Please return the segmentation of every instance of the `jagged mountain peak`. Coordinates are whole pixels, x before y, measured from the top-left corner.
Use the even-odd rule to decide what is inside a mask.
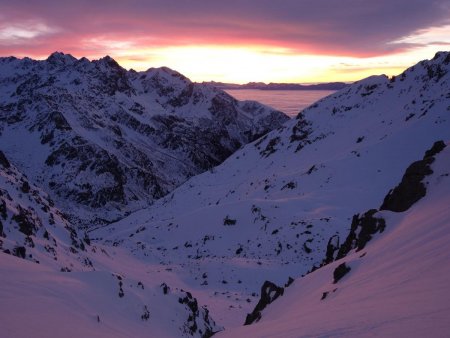
[[[79,60],[77,59],[70,54],[65,54],[62,52],[56,52],[58,51],[54,52],[44,61],[46,61],[53,64],[67,65],[75,62]]]
[[[190,80],[186,77],[180,73],[168,67],[164,66],[156,68],[153,68],[153,67],[146,70],[147,71],[141,72],[143,73],[151,75],[152,74],[166,74],[169,76],[173,77],[177,77],[188,82],[190,82]]]
[[[97,60],[91,61],[95,64],[98,64],[103,67],[104,67],[107,69],[111,69],[118,72],[123,72],[123,73],[127,72],[126,70],[117,63],[117,61],[108,55],[106,56],[101,58]]]
[[[146,72],[127,71],[109,56],[97,60],[77,59],[68,54],[55,52],[47,60],[37,61],[15,59],[0,63],[0,127],[2,132],[0,138],[8,157],[39,186],[52,192],[52,197],[61,203],[63,208],[72,208],[77,205],[84,208],[84,212],[67,212],[85,219],[84,223],[101,222],[119,217],[128,211],[143,207],[166,194],[188,178],[220,163],[242,145],[279,126],[288,119],[283,113],[259,104],[249,107],[235,100],[229,100],[227,94],[204,85],[194,84],[182,75],[167,68],[152,69]],[[18,136],[30,139],[30,147],[17,141]],[[99,218],[94,221],[89,217],[81,216],[85,213]],[[99,215],[99,208],[106,208]],[[28,164],[24,156],[31,158]]]
[[[431,60],[424,60],[418,64],[431,63],[448,65],[450,64],[450,51],[437,51],[435,55]]]

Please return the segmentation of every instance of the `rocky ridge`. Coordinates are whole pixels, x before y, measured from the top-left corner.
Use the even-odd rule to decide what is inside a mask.
[[[67,54],[55,53],[42,61],[9,57],[0,59],[0,142],[7,157],[36,185],[47,191],[71,220],[87,227],[94,227],[122,217],[126,213],[146,206],[165,195],[190,177],[216,166],[243,145],[279,126],[288,119],[284,114],[254,101],[239,102],[224,92],[211,86],[192,83],[184,76],[168,68],[152,68],[143,72],[122,69],[111,57],[90,61],[85,58],[77,59]]]

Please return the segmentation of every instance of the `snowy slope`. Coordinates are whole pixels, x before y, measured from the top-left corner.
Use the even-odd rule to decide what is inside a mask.
[[[215,324],[208,311],[186,289],[184,284],[175,276],[166,271],[162,273],[160,264],[151,265],[138,262],[126,252],[118,253],[111,248],[92,244],[84,233],[76,229],[55,206],[47,194],[34,185],[10,163],[4,154],[0,151],[0,283],[2,287],[0,291],[0,336],[11,337],[43,336],[48,337],[131,337],[182,337],[206,337],[223,328]],[[153,276],[159,272],[159,278]]]
[[[86,234],[80,231],[68,221],[60,210],[55,207],[53,202],[46,193],[29,182],[28,178],[9,162],[5,155],[0,150],[0,250],[7,253],[62,271],[79,270],[89,270],[93,268],[92,263],[86,250],[89,242],[86,238]]]
[[[386,224],[385,230],[378,234],[362,249],[358,251],[353,250],[344,257],[297,280],[290,287],[285,289],[284,295],[277,299],[264,310],[261,321],[255,324],[220,333],[218,337],[407,337],[448,337],[450,326],[448,319],[450,315],[449,295],[450,291],[450,250],[448,246],[450,239],[450,211],[448,207],[450,200],[450,146],[435,156],[435,160],[430,166],[433,173],[422,180],[426,187],[426,195],[404,212],[396,212],[385,210],[377,212],[374,217],[384,219]],[[333,278],[336,268],[344,263],[351,270],[335,283]]]
[[[55,271],[44,266],[28,262],[9,255],[0,254],[0,282],[2,286],[0,290],[0,336],[5,337],[155,337],[206,337],[222,328],[215,324],[205,308],[199,305],[197,301],[190,293],[177,289],[169,289],[164,285],[156,285],[143,279],[136,280],[124,277],[111,271],[72,272],[68,273]]]
[[[84,58],[79,59],[60,53],[53,53],[47,60],[39,61],[28,59],[0,58],[0,147],[9,159],[35,184],[50,194],[58,206],[74,220],[90,227],[120,218],[126,213],[146,206],[154,200],[163,196],[188,179],[220,163],[242,145],[279,126],[288,119],[285,115],[268,107],[252,101],[239,102],[224,92],[210,86],[193,83],[180,74],[167,68],[150,69],[144,72],[126,71],[109,57],[91,61]]]
[[[300,276],[321,263],[330,237],[338,234],[341,242],[345,239],[353,214],[381,204],[387,191],[399,181],[406,167],[420,157],[436,140],[450,140],[450,53],[438,53],[433,60],[421,62],[392,80],[382,76],[370,77],[319,101],[282,127],[236,152],[220,166],[193,178],[147,209],[137,212],[107,228],[89,233],[91,237],[102,243],[130,251],[140,260],[164,264],[187,283],[198,299],[209,306],[216,320],[227,327],[242,325],[246,313],[250,312],[258,298],[261,285],[267,278],[282,286],[290,277]]]
[[[27,177],[12,164],[0,150],[0,285],[0,337],[29,337],[33,336],[52,337],[144,337],[206,337],[223,328],[215,324],[208,311],[186,289],[185,285],[174,275],[161,269],[159,264],[149,265],[129,257],[129,253],[112,251],[109,247],[93,244],[85,234],[68,221],[45,192],[28,181]],[[153,276],[159,272],[159,279]]]

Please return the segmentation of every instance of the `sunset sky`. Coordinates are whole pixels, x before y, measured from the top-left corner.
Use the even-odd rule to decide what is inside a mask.
[[[252,81],[309,83],[332,81],[353,81],[372,74],[394,75],[422,59],[431,59],[437,50],[450,50],[450,0],[226,0],[79,0],[70,2],[51,0],[0,0],[0,56],[26,56],[43,59],[56,50],[79,57],[94,59],[109,55],[117,60],[123,67],[144,70],[151,67],[168,66],[196,81],[219,81],[241,83]]]

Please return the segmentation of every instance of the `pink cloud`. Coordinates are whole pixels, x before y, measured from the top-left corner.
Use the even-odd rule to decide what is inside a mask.
[[[280,2],[264,0],[255,1],[245,0],[212,1],[208,0],[159,0],[147,1],[141,0],[111,1],[103,0],[93,1],[81,0],[70,3],[52,0],[32,1],[18,0],[0,4],[1,21],[0,28],[0,55],[46,55],[58,49],[76,55],[98,56],[110,53],[112,49],[95,41],[110,41],[137,46],[153,47],[212,44],[231,45],[262,45],[284,47],[296,53],[355,56],[372,56],[388,54],[411,48],[414,44],[389,44],[420,29],[449,23],[450,11],[449,1],[409,0],[382,0],[378,1],[344,0],[285,0]],[[31,34],[19,36],[8,34],[13,27],[21,27]],[[38,25],[48,30],[37,29]],[[6,32],[2,40],[2,31]]]

